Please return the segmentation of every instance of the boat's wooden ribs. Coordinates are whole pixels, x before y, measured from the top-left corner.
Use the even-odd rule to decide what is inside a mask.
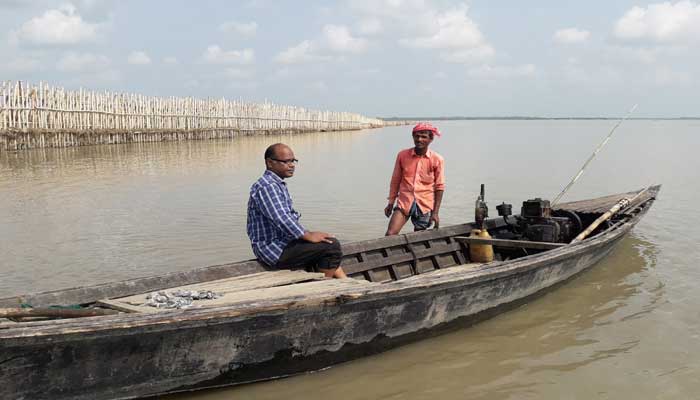
[[[348,249],[355,252],[346,253],[341,265],[347,274],[355,278],[367,280],[371,282],[387,282],[402,279],[434,270],[467,263],[467,247],[454,240],[451,235],[456,234],[452,228],[450,232],[430,231],[396,236],[365,242],[365,246]],[[465,234],[464,224],[459,231]],[[382,246],[376,246],[380,241],[384,242]]]

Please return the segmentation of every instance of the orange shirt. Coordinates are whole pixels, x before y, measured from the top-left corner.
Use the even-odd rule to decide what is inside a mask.
[[[423,213],[434,210],[434,192],[444,190],[445,186],[444,163],[443,157],[429,149],[425,155],[421,156],[417,155],[414,148],[399,151],[397,156],[391,180],[388,200],[392,203],[398,198],[398,207],[404,214],[408,214],[414,199]]]

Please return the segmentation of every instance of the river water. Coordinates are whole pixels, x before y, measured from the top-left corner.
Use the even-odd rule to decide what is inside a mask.
[[[294,399],[463,399],[665,399],[696,398],[700,387],[700,273],[696,266],[700,253],[699,171],[700,121],[646,121],[626,121],[564,199],[573,200],[637,189],[656,183],[664,184],[658,200],[644,219],[607,259],[589,271],[537,300],[477,325],[315,373],[265,383],[172,396],[179,399],[279,398]],[[296,175],[287,182],[305,227],[334,233],[342,242],[381,237],[388,221],[382,214],[396,152],[412,145],[409,126],[364,131],[239,138],[227,141],[134,144],[0,153],[0,297],[118,280],[252,258],[244,229],[248,187],[262,172],[264,147],[275,142],[289,143],[300,160]],[[558,121],[448,121],[436,123],[445,134],[431,145],[446,159],[447,186],[441,214],[442,226],[473,220],[473,202],[483,182],[491,211],[502,201],[513,203],[516,211],[523,200],[537,196],[553,199],[614,125],[615,121],[562,120]]]

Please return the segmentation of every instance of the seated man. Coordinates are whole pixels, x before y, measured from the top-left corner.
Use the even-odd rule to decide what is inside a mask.
[[[329,233],[307,231],[299,222],[300,214],[293,209],[291,198],[284,180],[293,176],[297,161],[291,148],[278,142],[268,147],[264,155],[266,171],[251,187],[247,215],[247,233],[251,241],[253,251],[260,261],[270,266],[281,268],[290,268],[311,266],[324,273],[326,277],[345,278],[346,276],[340,265],[342,254],[339,242]]]

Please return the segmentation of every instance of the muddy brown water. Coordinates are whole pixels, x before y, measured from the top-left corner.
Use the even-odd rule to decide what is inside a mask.
[[[626,121],[564,200],[572,200],[636,189],[658,182],[664,185],[653,209],[613,253],[596,267],[542,297],[478,325],[318,372],[271,382],[170,396],[174,399],[326,399],[330,398],[449,399],[676,399],[695,398],[700,386],[700,306],[698,261],[700,182],[700,121]],[[335,233],[342,242],[381,237],[388,221],[382,214],[396,151],[411,146],[409,126],[367,131],[239,138],[235,140],[102,146],[67,149],[46,149],[0,154],[0,297],[130,278],[246,259],[252,256],[245,233],[245,214],[248,188],[263,170],[262,154],[266,146],[279,140],[292,146],[300,163],[288,186],[306,227]],[[525,198],[556,196],[609,131],[615,121],[559,121],[463,121],[437,122],[445,135],[431,146],[446,158],[447,187],[441,217],[443,226],[473,219],[473,203],[482,182],[492,214],[501,201],[513,203],[516,211]]]

